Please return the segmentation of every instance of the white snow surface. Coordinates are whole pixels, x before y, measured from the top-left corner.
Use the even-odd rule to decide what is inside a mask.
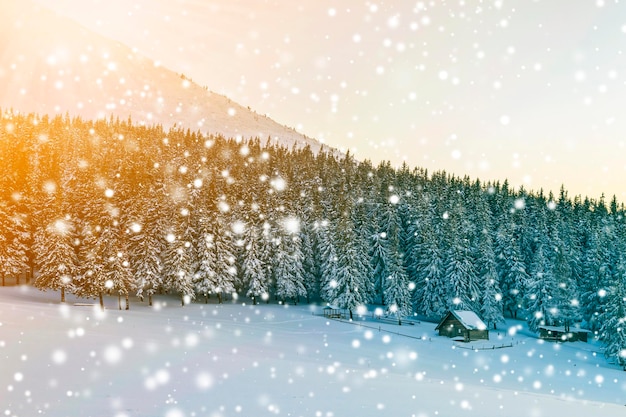
[[[367,416],[421,417],[440,416],[586,416],[626,416],[626,373],[606,362],[598,344],[577,342],[564,344],[544,343],[529,333],[522,321],[510,321],[500,330],[491,332],[491,340],[464,344],[435,335],[435,324],[408,320],[399,327],[394,320],[376,319],[369,312],[350,322],[321,318],[322,306],[265,304],[254,306],[241,301],[219,305],[195,303],[181,307],[178,298],[157,296],[153,308],[131,299],[131,311],[117,310],[117,298],[105,298],[107,309],[102,313],[89,301],[69,297],[67,304],[59,304],[59,294],[23,287],[0,287],[0,413],[4,416],[161,416],[165,417],[220,416],[310,416],[314,417]]]

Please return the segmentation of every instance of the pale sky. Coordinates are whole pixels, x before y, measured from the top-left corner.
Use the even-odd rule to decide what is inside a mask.
[[[487,180],[508,178],[513,186],[557,191],[563,183],[571,196],[579,194],[597,198],[603,193],[626,202],[626,39],[626,1],[610,0],[456,0],[452,1],[226,0],[35,0],[97,31],[136,48],[147,56],[203,85],[301,132],[336,147],[353,150],[357,158],[402,163]]]

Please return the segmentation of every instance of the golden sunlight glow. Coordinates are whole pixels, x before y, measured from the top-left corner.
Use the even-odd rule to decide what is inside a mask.
[[[500,16],[511,11],[510,3],[488,2],[479,18],[467,12],[468,2],[360,2],[350,2],[350,7],[317,0],[286,1],[230,0],[30,0],[1,0],[0,9],[0,53],[5,58],[0,65],[0,96],[16,108],[37,102],[38,113],[76,112],[90,118],[132,114],[135,122],[177,124],[206,129],[213,123],[198,102],[168,95],[154,82],[168,69],[181,76],[177,86],[192,98],[200,85],[244,105],[218,109],[233,119],[241,118],[246,106],[337,148],[358,150],[357,159],[390,160],[396,167],[401,163],[485,179],[508,178],[512,185],[557,190],[563,182],[574,193],[626,195],[619,181],[626,167],[616,156],[626,147],[622,123],[615,110],[623,107],[619,68],[624,68],[624,55],[617,53],[624,36],[623,23],[616,26],[617,5],[607,2],[579,2],[571,8],[572,18],[565,22],[560,13],[541,2],[519,2],[514,21]],[[541,28],[535,24],[538,11],[542,16]],[[29,36],[12,36],[27,31]]]

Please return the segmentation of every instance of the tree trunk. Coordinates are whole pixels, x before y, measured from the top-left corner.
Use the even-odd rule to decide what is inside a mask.
[[[125,296],[125,310],[129,310],[130,308],[129,300],[129,296],[127,293]]]
[[[122,310],[121,299],[121,294],[118,294],[118,309],[121,310]]]
[[[496,329],[496,324],[494,321],[493,325],[493,329],[496,330],[497,328]]]
[[[205,293],[205,304],[208,304],[209,296],[208,292],[206,295]]]
[[[222,296],[221,292],[218,292],[217,294],[218,300],[218,304],[222,304]]]
[[[183,306],[184,308],[185,303],[184,299],[184,295],[182,293],[181,295],[181,306]]]
[[[16,277],[16,285],[18,285],[19,287],[20,283],[20,278],[21,272],[17,274]]]
[[[103,299],[103,295],[101,291],[99,294],[99,301],[102,312],[103,311],[105,310],[104,305]]]
[[[152,306],[153,305],[152,300],[152,293],[149,293],[148,298],[149,302],[149,306]]]
[[[2,280],[2,286],[5,286],[5,274],[3,273],[1,274]]]
[[[349,309],[349,317],[352,322],[353,319],[353,314],[352,309]]]
[[[63,287],[61,287],[61,303],[65,303],[66,299],[65,301],[65,288]]]
[[[252,299],[253,305],[257,305],[256,298],[256,296],[252,296]]]

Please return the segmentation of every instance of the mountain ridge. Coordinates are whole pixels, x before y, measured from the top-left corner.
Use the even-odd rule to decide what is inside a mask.
[[[257,137],[262,140],[271,139],[272,143],[288,147],[310,147],[313,152],[326,151],[339,152],[290,128],[233,101],[227,97],[200,86],[187,76],[179,74],[140,54],[137,50],[93,32],[76,22],[30,2],[19,3],[10,1],[0,3],[0,107],[27,113],[32,112],[52,115],[65,113],[90,119],[102,119],[112,115],[122,118],[130,117],[135,124],[152,125],[160,124],[165,128],[180,128],[228,137],[247,139]]]

